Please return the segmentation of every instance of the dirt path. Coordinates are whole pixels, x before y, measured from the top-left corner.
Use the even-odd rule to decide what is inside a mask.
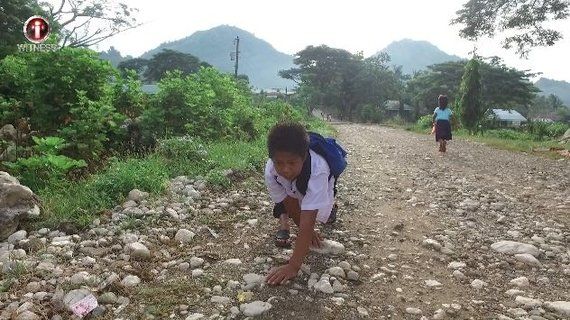
[[[260,173],[252,177],[231,176],[239,180],[233,190],[222,192],[210,191],[202,180],[178,177],[170,181],[169,195],[154,199],[134,190],[127,201],[93,223],[88,231],[67,234],[60,230],[34,230],[19,232],[0,245],[0,319],[71,319],[70,305],[91,294],[99,300],[99,307],[89,314],[89,319],[245,319],[248,314],[261,319],[504,319],[570,319],[570,165],[568,160],[557,161],[494,149],[466,141],[453,141],[446,156],[438,155],[433,137],[384,127],[353,124],[336,124],[341,144],[348,149],[350,165],[341,178],[339,194],[340,209],[337,224],[321,228],[326,238],[340,243],[338,254],[310,254],[300,275],[285,286],[271,287],[264,285],[263,280],[269,269],[287,260],[292,250],[277,249],[272,242],[277,222],[270,215],[272,207]],[[495,251],[497,242],[504,240],[520,242],[517,252],[503,253]]]
[[[416,134],[384,127],[349,124],[337,126],[340,132],[339,140],[350,150],[350,166],[342,184],[341,195],[346,204],[343,208],[346,232],[360,234],[366,240],[369,259],[364,261],[380,274],[378,281],[364,283],[356,288],[358,295],[365,297],[372,318],[406,318],[406,308],[418,308],[430,319],[438,309],[447,309],[447,314],[457,314],[459,318],[494,319],[501,314],[515,318],[514,313],[524,313],[515,302],[516,295],[535,298],[544,301],[570,300],[569,230],[570,210],[570,163],[566,160],[558,161],[494,149],[478,144],[462,141],[452,141],[448,153],[443,157],[438,154],[433,136]],[[512,256],[495,252],[490,249],[491,244],[500,240],[511,240],[535,245],[542,250],[539,258],[541,266],[532,268],[516,260]],[[525,291],[508,297],[504,292],[515,287],[508,281],[521,276],[527,277],[531,285],[521,288]],[[425,239],[433,239],[443,246],[444,250],[422,245]],[[465,263],[465,267],[458,268],[464,277],[447,266],[453,261]],[[481,289],[475,289],[469,284],[477,278],[488,284]],[[426,280],[436,280],[439,284],[426,285]],[[545,310],[535,310],[536,316]]]

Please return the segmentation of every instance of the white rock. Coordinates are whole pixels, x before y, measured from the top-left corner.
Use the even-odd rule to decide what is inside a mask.
[[[205,316],[203,314],[199,313],[194,313],[190,315],[185,318],[185,320],[199,320],[205,318]]]
[[[197,278],[195,277],[200,277],[204,275],[204,271],[201,269],[195,269],[193,270],[192,271],[192,277]]]
[[[232,300],[228,297],[218,296],[214,296],[211,298],[211,302],[217,304],[226,305],[230,303],[231,301]]]
[[[22,240],[26,239],[27,235],[27,231],[23,230],[20,230],[10,235],[7,240],[9,244],[14,244]]]
[[[254,286],[263,284],[264,282],[265,277],[261,275],[252,273],[249,273],[245,275],[244,274],[243,279],[247,285]]]
[[[345,287],[341,282],[335,279],[333,282],[332,287],[334,292],[344,292],[346,288]]]
[[[527,287],[529,286],[529,282],[528,278],[524,277],[521,277],[513,279],[510,282],[510,284],[514,285],[517,287],[522,288]]]
[[[455,261],[448,263],[448,268],[451,269],[461,269],[466,267],[466,264],[464,262],[460,262]]]
[[[340,267],[332,267],[328,269],[328,273],[332,276],[343,278],[347,277],[346,276],[345,271]]]
[[[461,280],[465,279],[466,277],[461,271],[457,270],[455,270],[452,275],[453,275],[456,279]]]
[[[441,287],[442,285],[441,283],[435,280],[425,280],[425,282],[426,286],[430,288],[437,287]]]
[[[258,223],[258,219],[251,219],[247,220],[248,225],[252,226],[250,227],[255,227]]]
[[[16,316],[15,320],[38,320],[42,319],[37,315],[31,311],[27,310],[26,310]]]
[[[70,278],[70,282],[77,285],[84,284],[92,279],[90,274],[88,272],[84,271],[81,271],[76,273]]]
[[[183,244],[190,243],[193,239],[195,235],[196,234],[191,231],[186,229],[181,229],[177,231],[177,232],[174,239],[179,242]]]
[[[192,257],[190,260],[190,264],[191,268],[196,268],[202,266],[204,262],[204,259],[202,258],[196,257]]]
[[[138,260],[146,260],[150,259],[151,255],[150,251],[146,246],[139,242],[134,242],[129,244],[125,247],[133,259]]]
[[[541,265],[540,261],[533,256],[533,255],[526,253],[522,254],[515,254],[515,259],[524,263],[531,266],[540,267]]]
[[[485,286],[487,286],[487,283],[479,279],[476,279],[471,282],[471,286],[476,289],[481,289]]]
[[[427,239],[422,242],[422,246],[435,249],[436,251],[440,251],[442,247],[442,245],[438,242],[435,240],[431,239]]]
[[[137,189],[134,189],[130,191],[128,195],[128,200],[139,202],[143,200],[148,197],[149,193],[141,191]]]
[[[366,308],[362,307],[358,306],[360,307],[357,307],[357,311],[358,311],[360,317],[368,317],[369,315],[369,314]]]
[[[352,271],[348,271],[347,275],[347,279],[353,281],[357,281],[359,278],[359,274],[357,272],[350,270]]]
[[[66,294],[63,298],[63,302],[65,306],[69,309],[72,308],[70,307],[92,293],[89,290],[85,289],[75,289],[77,290],[72,290]]]
[[[405,312],[408,314],[416,315],[420,315],[422,314],[422,310],[418,308],[413,308],[409,307],[405,309]]]
[[[314,289],[321,292],[328,294],[333,294],[334,292],[334,290],[332,286],[329,281],[330,280],[325,279],[321,279],[314,285]]]
[[[270,303],[262,301],[255,301],[250,303],[240,305],[240,310],[245,316],[250,317],[254,317],[260,315],[269,310],[273,307]]]
[[[139,277],[135,275],[126,275],[121,282],[121,285],[125,287],[134,287],[138,285],[141,281]]]
[[[523,308],[528,309],[533,309],[541,306],[542,304],[541,300],[520,296],[515,297],[515,302],[519,305],[523,306]]]
[[[344,245],[338,242],[332,240],[326,239],[321,242],[321,248],[317,248],[313,247],[309,248],[313,251],[322,254],[326,254],[339,255],[343,253],[344,253],[345,249]]]
[[[122,241],[125,245],[131,244],[129,243],[134,243],[138,241],[138,236],[134,234],[130,233],[128,233],[124,235],[123,234]]]
[[[570,317],[570,301],[555,301],[553,302],[546,302],[544,303],[544,307],[552,311],[561,315],[568,316]]]
[[[509,296],[519,295],[524,293],[524,291],[523,290],[515,289],[510,289],[506,291],[505,294]]]
[[[242,261],[239,259],[227,259],[229,260],[225,260],[224,263],[227,264],[237,266],[242,264]]]
[[[72,244],[71,237],[72,236],[64,236],[60,237],[54,237],[52,240],[52,241],[51,245],[56,246],[67,246]]]
[[[345,261],[343,261],[339,263],[338,266],[343,269],[343,270],[347,272],[351,270],[352,268],[349,262]]]
[[[540,252],[535,246],[531,244],[527,244],[513,241],[499,241],[491,245],[491,249],[497,252],[508,254],[522,254],[526,253],[531,255],[535,257],[539,256]]]
[[[443,309],[440,309],[436,310],[432,318],[432,319],[436,320],[440,320],[445,319],[446,315],[446,313]]]

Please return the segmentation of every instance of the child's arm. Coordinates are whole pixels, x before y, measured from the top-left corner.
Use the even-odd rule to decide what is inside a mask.
[[[280,284],[289,279],[294,278],[297,274],[308,252],[313,238],[315,221],[316,221],[317,210],[310,211],[302,211],[300,216],[299,233],[292,256],[288,264],[274,269],[269,273],[266,279],[268,283],[273,285]]]
[[[297,268],[297,272],[301,265],[305,257],[309,251],[309,248],[312,242],[314,232],[314,228],[316,220],[317,210],[313,210],[311,211],[301,211],[299,229],[299,233],[294,250],[293,254],[289,262],[292,266]]]

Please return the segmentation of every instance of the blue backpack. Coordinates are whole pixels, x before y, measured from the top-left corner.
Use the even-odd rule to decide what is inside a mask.
[[[319,134],[314,132],[308,132],[310,139],[309,148],[324,158],[329,166],[330,170],[329,180],[332,176],[335,178],[334,191],[335,196],[337,191],[336,184],[340,175],[345,169],[347,165],[346,155],[347,155],[346,151],[332,138],[326,138]],[[301,173],[296,180],[296,186],[298,191],[305,195],[307,190],[309,180],[311,173],[311,166],[310,153],[303,166]]]

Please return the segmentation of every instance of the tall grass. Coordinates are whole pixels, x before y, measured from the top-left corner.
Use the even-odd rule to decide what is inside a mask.
[[[41,220],[35,221],[36,227],[56,227],[66,222],[71,223],[80,228],[86,227],[102,213],[125,201],[129,191],[136,188],[148,192],[153,196],[160,196],[166,188],[169,179],[181,175],[192,177],[202,176],[214,187],[229,188],[233,183],[225,174],[225,170],[239,171],[246,175],[255,171],[259,172],[263,169],[267,156],[265,135],[253,141],[226,141],[204,142],[199,139],[186,137],[178,137],[161,140],[153,153],[143,158],[128,157],[111,161],[106,169],[96,173],[83,180],[77,181],[60,180],[37,192],[42,202],[43,214]],[[334,130],[324,121],[314,118],[302,120],[309,130],[316,131],[326,135],[334,135]]]

